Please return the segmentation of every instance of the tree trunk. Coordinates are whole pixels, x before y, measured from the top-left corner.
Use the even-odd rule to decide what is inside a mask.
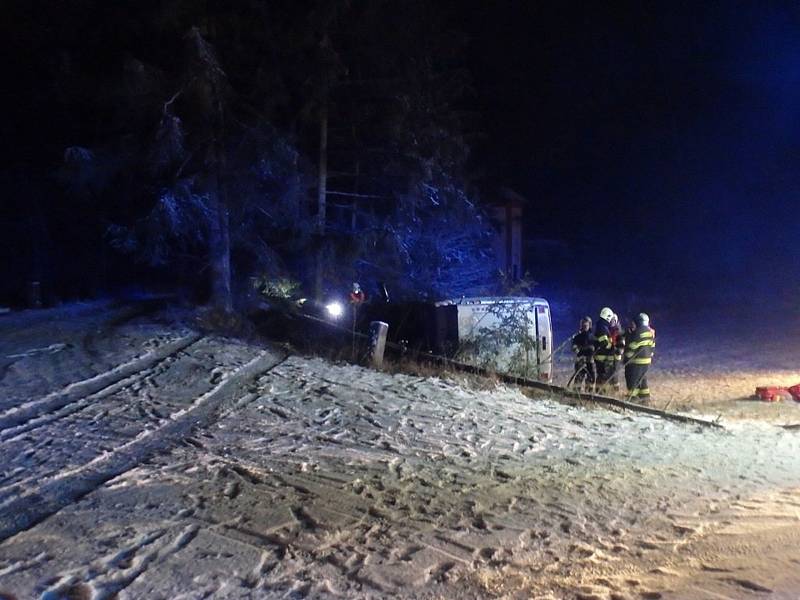
[[[217,190],[212,195],[212,220],[210,230],[209,242],[212,282],[212,304],[217,308],[227,313],[233,312],[231,278],[229,214],[226,200],[224,194],[224,184],[218,171],[216,175]]]
[[[31,210],[28,215],[29,230],[32,234],[31,239],[31,270],[29,274],[30,285],[37,281],[39,290],[38,307],[42,305],[41,286],[48,286],[51,290],[55,289],[55,282],[46,277],[48,273],[49,256],[52,250],[46,220],[38,197],[31,201]],[[38,303],[31,297],[31,306]],[[101,261],[106,253],[100,253]],[[28,291],[33,295],[32,290]]]
[[[327,153],[328,131],[328,114],[327,99],[323,99],[323,103],[321,108],[320,123],[319,164],[318,187],[317,210],[317,230],[320,235],[325,234],[326,220],[327,170]]]
[[[214,201],[212,208],[212,222],[210,236],[210,255],[212,271],[212,302],[215,307],[227,313],[233,312],[233,306],[230,231],[230,219],[225,176],[226,172],[226,153],[224,144],[225,134],[224,107],[220,89],[215,78],[211,77],[212,93],[216,102],[216,125],[214,133],[214,175],[216,188],[212,194]]]
[[[358,212],[357,196],[354,196],[351,205],[351,232],[355,233],[357,226],[357,210]],[[355,165],[353,191],[356,195],[360,192],[360,162],[358,159]]]
[[[327,171],[328,115],[327,96],[327,90],[324,89],[320,114],[320,132],[319,155],[318,184],[317,211],[317,219],[316,228],[319,239],[315,260],[315,270],[314,291],[315,297],[318,301],[322,299],[323,259],[322,255],[324,250],[323,238],[326,230],[326,221]]]

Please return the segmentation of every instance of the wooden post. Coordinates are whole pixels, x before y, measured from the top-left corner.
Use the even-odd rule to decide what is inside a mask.
[[[30,281],[28,293],[29,297],[29,304],[30,308],[42,308],[43,304],[42,300],[41,287],[41,283],[38,281]]]
[[[352,341],[351,360],[355,361],[357,360],[356,349],[356,331],[357,321],[358,303],[352,303],[352,328],[351,333]]]
[[[379,321],[374,321],[370,323],[369,332],[369,345],[367,358],[369,365],[376,369],[382,366],[389,324]]]

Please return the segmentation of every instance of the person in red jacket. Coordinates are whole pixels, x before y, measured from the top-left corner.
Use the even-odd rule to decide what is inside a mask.
[[[619,375],[621,368],[625,346],[625,335],[621,328],[621,324],[617,315],[613,314],[609,329],[609,336],[611,340],[614,357],[613,365],[611,368],[611,373],[608,380],[608,386],[618,393],[620,389]]]
[[[362,304],[366,300],[366,296],[359,283],[353,282],[351,290],[349,295],[349,299],[350,303],[357,307],[358,305]]]
[[[609,381],[613,375],[614,365],[614,350],[612,340],[610,336],[610,327],[615,313],[608,307],[604,307],[600,312],[599,318],[595,326],[594,337],[594,358],[596,369],[596,389],[600,394],[608,392]]]

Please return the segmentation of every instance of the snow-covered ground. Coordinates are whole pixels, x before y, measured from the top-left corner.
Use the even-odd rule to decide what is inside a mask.
[[[680,353],[671,351],[669,332],[661,331],[653,384],[657,404],[695,408],[701,417],[722,415],[723,430],[697,428],[642,415],[566,405],[548,397],[530,397],[511,387],[488,388],[465,381],[376,372],[201,333],[151,318],[133,318],[128,308],[99,304],[0,316],[0,598],[369,598],[797,598],[800,594],[800,433],[800,405],[768,405],[743,399],[762,378],[800,379],[786,354],[765,348],[757,364],[683,343]],[[695,396],[698,382],[729,380],[732,387]]]

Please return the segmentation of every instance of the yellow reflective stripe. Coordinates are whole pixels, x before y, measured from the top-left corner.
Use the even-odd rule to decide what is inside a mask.
[[[640,388],[638,391],[638,395],[650,395],[650,391],[649,388]]]
[[[638,342],[632,342],[628,344],[628,348],[640,348],[644,346],[655,346],[656,344],[654,340],[642,340]]]
[[[639,337],[642,338],[652,338],[654,337],[654,333],[651,329],[650,331],[643,331],[639,333]]]
[[[594,357],[596,361],[614,361],[615,359],[616,358],[612,355],[597,354],[596,353]]]
[[[607,335],[603,335],[596,338],[596,342],[601,343],[606,347],[610,347],[611,344],[610,339]]]
[[[633,364],[640,365],[651,364],[652,360],[653,359],[649,357],[647,358],[634,358],[628,361],[628,364]]]
[[[635,341],[628,344],[628,349],[633,350],[643,347],[655,347],[655,343],[654,340],[642,340],[640,341]]]

